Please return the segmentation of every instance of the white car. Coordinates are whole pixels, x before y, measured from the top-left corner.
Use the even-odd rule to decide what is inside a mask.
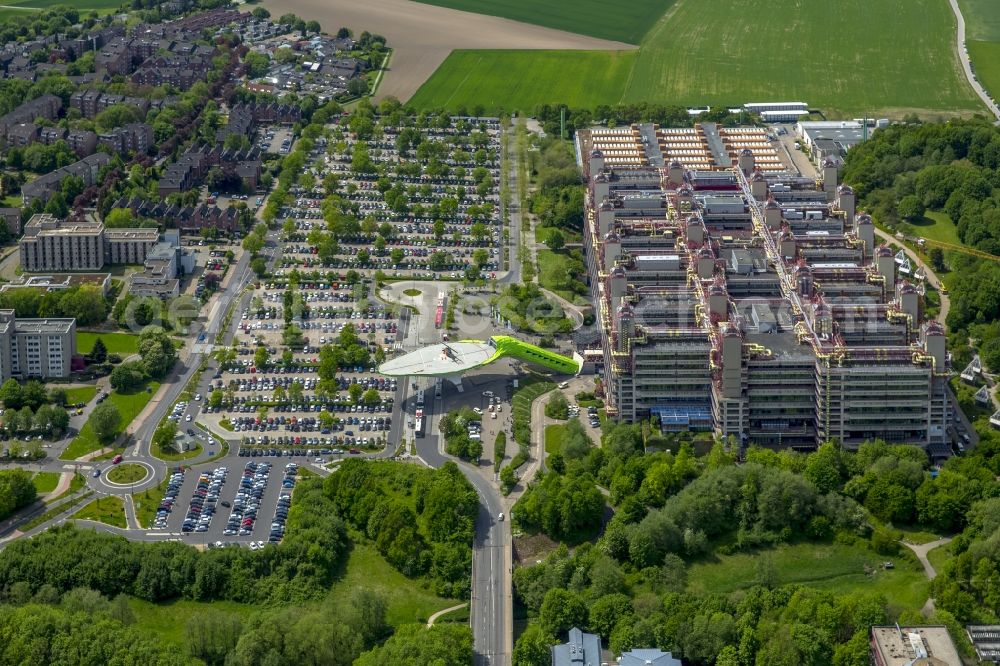
[[[504,519],[504,515],[501,511],[498,516],[498,521],[501,521],[501,523]]]

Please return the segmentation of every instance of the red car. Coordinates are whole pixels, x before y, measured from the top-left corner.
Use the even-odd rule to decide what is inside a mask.
[[[112,464],[116,465],[122,462],[123,458],[120,454],[114,457],[112,461]]]

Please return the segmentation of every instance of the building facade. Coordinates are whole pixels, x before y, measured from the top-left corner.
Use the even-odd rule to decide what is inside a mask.
[[[157,229],[106,229],[102,223],[87,221],[70,222],[57,219],[48,213],[35,214],[24,226],[24,234],[20,241],[20,258],[22,267],[29,272],[95,271],[107,264],[142,264],[151,248],[157,244],[159,237]]]
[[[876,244],[871,217],[856,211],[853,190],[837,186],[838,163],[825,162],[821,182],[758,166],[752,149],[720,150],[739,135],[711,128],[681,135],[651,125],[608,136],[581,131],[579,141],[589,179],[584,239],[591,288],[597,310],[609,413],[629,422],[654,417],[664,431],[704,430],[748,444],[809,449],[832,439],[851,449],[872,438],[925,446],[934,457],[947,457],[949,417],[948,362],[943,327],[923,317],[922,287],[907,280],[892,253]],[[688,169],[677,157],[685,155],[701,167]],[[615,161],[607,162],[601,145],[609,146]],[[703,135],[714,133],[727,140],[703,141]]]
[[[76,354],[76,319],[17,319],[13,310],[0,310],[0,382],[12,378],[16,379],[65,377],[70,374],[72,357]]]

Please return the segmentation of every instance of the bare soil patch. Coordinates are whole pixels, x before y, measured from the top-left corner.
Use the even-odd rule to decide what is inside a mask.
[[[558,49],[581,50],[630,50],[638,47],[624,43],[599,39],[510,20],[402,0],[265,0],[264,4],[274,17],[290,11],[307,20],[317,19],[327,32],[334,32],[345,25],[357,34],[365,30],[385,36],[394,53],[376,95],[377,100],[391,95],[405,102],[432,75],[453,49]]]

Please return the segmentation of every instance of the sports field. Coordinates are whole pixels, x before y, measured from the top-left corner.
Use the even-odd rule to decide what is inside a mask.
[[[687,105],[732,105],[777,98],[807,102],[830,117],[853,117],[858,114],[900,116],[913,111],[926,117],[983,109],[961,74],[953,39],[955,20],[946,1],[938,0],[843,0],[834,4],[796,0],[677,0],[642,41],[630,72],[616,71],[613,83],[604,69],[608,63],[595,54],[563,53],[562,59],[540,58],[529,52],[493,52],[478,62],[473,54],[448,59],[412,99],[415,106],[427,108],[469,105],[503,99],[502,108],[530,110],[540,101],[551,101],[558,95],[546,91],[575,91],[565,103],[592,106],[643,101]]]
[[[571,106],[590,106],[610,100],[621,101],[637,52],[579,51],[550,51],[456,50],[451,53],[443,64],[427,82],[423,84],[410,101],[417,108],[454,108],[461,104],[471,108],[478,104],[492,110],[530,110],[539,104],[567,104]]]
[[[418,0],[425,3],[465,11],[501,17],[570,32],[634,44],[638,44],[646,33],[672,4],[674,0],[631,0],[626,3],[610,3],[603,0],[575,0],[571,2],[538,2],[534,0],[508,0],[497,2],[490,0]]]

